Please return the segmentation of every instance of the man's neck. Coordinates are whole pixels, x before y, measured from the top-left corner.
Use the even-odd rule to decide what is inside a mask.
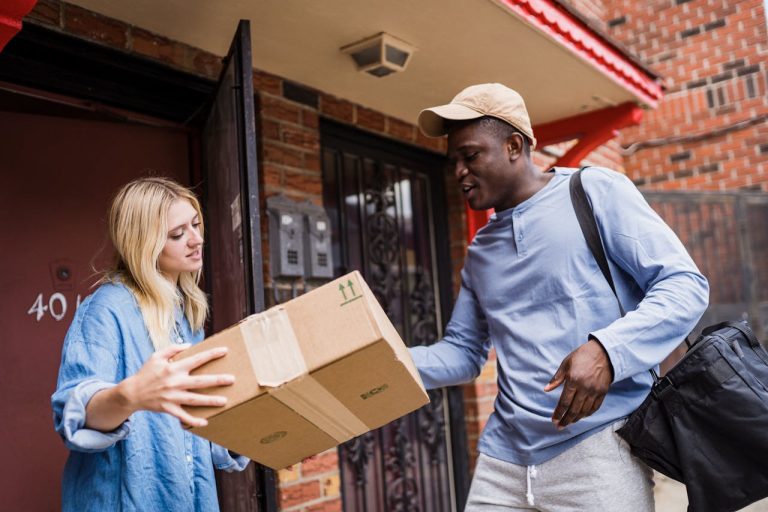
[[[520,179],[518,180],[519,186],[517,187],[510,207],[514,207],[530,198],[547,185],[552,178],[554,174],[543,172],[529,160],[519,174]]]

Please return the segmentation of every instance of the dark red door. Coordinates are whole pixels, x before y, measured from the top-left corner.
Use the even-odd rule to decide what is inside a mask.
[[[120,185],[151,170],[189,184],[188,135],[182,130],[83,118],[83,113],[3,91],[0,96],[0,146],[0,361],[0,392],[0,437],[4,462],[0,467],[0,493],[3,510],[43,511],[60,509],[60,480],[67,451],[53,429],[50,398],[55,386],[63,338],[80,300],[86,296],[97,277],[93,269],[103,269],[111,262],[111,251],[106,235],[105,214],[111,196]]]

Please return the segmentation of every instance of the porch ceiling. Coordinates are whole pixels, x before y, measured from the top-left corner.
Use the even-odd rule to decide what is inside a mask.
[[[239,19],[251,19],[254,67],[340,97],[412,123],[422,108],[448,102],[457,91],[472,83],[502,82],[518,90],[524,97],[535,125],[626,102],[653,105],[653,98],[622,82],[620,74],[600,69],[599,59],[589,59],[568,48],[567,37],[553,37],[552,30],[542,30],[519,8],[548,2],[523,0],[322,0],[229,0],[212,2],[208,0],[133,0],[126,2],[111,0],[69,0],[74,4],[219,55],[225,55]],[[416,46],[417,50],[405,72],[378,78],[356,71],[351,58],[338,48],[383,31]],[[627,61],[625,68],[650,82],[650,78]],[[619,61],[625,58],[616,52]]]

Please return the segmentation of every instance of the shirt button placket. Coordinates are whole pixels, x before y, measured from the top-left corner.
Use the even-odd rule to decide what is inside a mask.
[[[520,212],[514,212],[514,219],[513,228],[515,235],[516,244],[517,248],[517,252],[519,256],[526,256],[526,249],[524,237],[524,224],[522,216]]]

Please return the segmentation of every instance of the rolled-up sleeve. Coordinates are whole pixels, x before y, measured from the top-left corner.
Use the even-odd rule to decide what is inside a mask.
[[[217,469],[229,472],[243,471],[250,462],[250,458],[236,454],[214,443],[211,443],[211,455],[213,464]]]
[[[109,432],[103,432],[91,429],[85,427],[87,405],[91,398],[99,391],[113,387],[116,384],[95,380],[85,380],[73,388],[62,405],[62,409],[57,430],[68,448],[79,451],[88,452],[94,452],[101,451],[110,447],[127,436],[130,431],[130,420],[126,421],[113,431]]]
[[[431,346],[421,346],[409,348],[411,355],[426,388],[430,389],[469,382],[478,376],[487,359],[490,348],[490,341],[485,317],[469,282],[469,270],[466,266],[462,271],[462,285],[450,320],[446,328],[446,334],[441,340]]]
[[[128,436],[131,430],[130,419],[111,432],[101,432],[86,427],[86,408],[90,400],[97,392],[114,386],[121,378],[118,361],[120,350],[119,344],[121,337],[118,323],[112,312],[107,308],[86,302],[81,305],[65,340],[56,391],[52,396],[54,427],[70,450],[86,452],[98,452],[106,449]]]

